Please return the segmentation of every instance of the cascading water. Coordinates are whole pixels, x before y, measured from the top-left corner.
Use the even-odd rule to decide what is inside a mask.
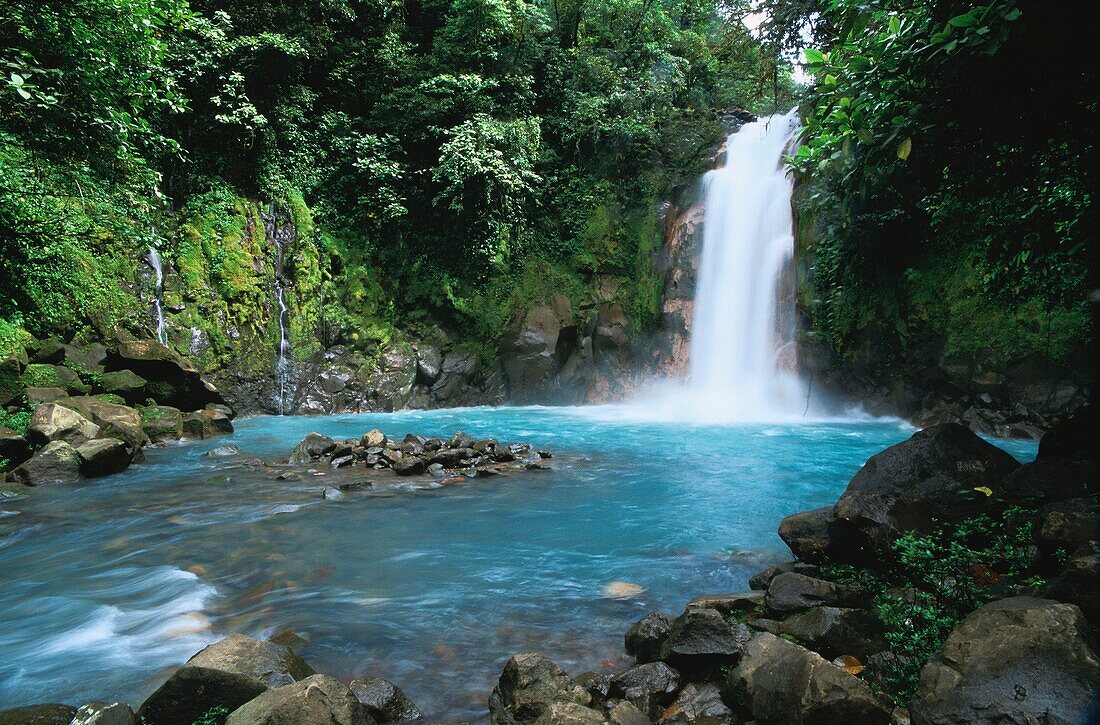
[[[274,241],[276,250],[275,289],[275,296],[278,309],[279,341],[278,354],[275,371],[275,394],[274,398],[275,408],[280,416],[286,414],[293,402],[293,374],[290,354],[291,350],[288,334],[289,311],[285,299],[285,261],[286,241],[278,225],[275,204],[271,203],[265,222],[265,230],[268,238]]]
[[[152,303],[157,325],[156,329],[157,339],[160,343],[167,346],[168,340],[165,314],[163,307],[164,279],[162,259],[158,251],[154,246],[150,246],[147,255],[148,261],[155,274],[155,293]],[[156,233],[155,227],[152,233]]]
[[[704,236],[692,327],[688,400],[693,420],[763,420],[801,416],[808,408],[807,390],[794,371],[795,314],[792,297],[793,219],[791,205],[793,181],[784,167],[783,154],[792,152],[799,124],[795,111],[750,122],[728,137],[725,165],[706,174]]]

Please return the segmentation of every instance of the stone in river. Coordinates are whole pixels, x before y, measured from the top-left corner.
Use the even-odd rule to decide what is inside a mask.
[[[302,680],[269,690],[233,711],[226,720],[227,725],[371,725],[373,720],[348,686],[328,675],[313,675]]]
[[[420,719],[422,714],[417,707],[396,685],[382,678],[371,678],[364,680],[353,680],[349,686],[360,702],[366,707],[369,714],[379,723],[392,723]]]
[[[602,592],[604,597],[618,599],[634,598],[639,596],[644,592],[644,588],[637,584],[623,581],[612,581],[605,585]]]

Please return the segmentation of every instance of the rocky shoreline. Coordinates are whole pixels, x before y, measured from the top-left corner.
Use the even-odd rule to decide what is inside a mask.
[[[637,664],[623,672],[569,674],[539,653],[516,654],[508,661],[488,701],[492,725],[549,724],[742,723],[1079,723],[1097,715],[1100,666],[1095,637],[1100,624],[1097,461],[1091,442],[1098,420],[1091,406],[1044,435],[1036,461],[1024,465],[955,423],[933,426],[870,458],[834,506],[787,516],[778,531],[797,558],[753,575],[747,591],[695,597],[677,617],[653,611],[628,629],[623,644]],[[421,719],[420,712],[392,683],[378,679],[345,682],[316,672],[293,652],[300,639],[287,631],[264,643],[236,633],[198,652],[134,713],[126,704],[91,703],[80,709],[46,704],[0,713],[0,722],[85,723],[387,723]],[[474,472],[490,465],[526,465],[544,457],[523,444],[507,446],[458,434],[446,441],[409,435],[401,444],[371,430],[359,439],[341,442],[311,433],[290,456],[299,466],[333,466],[343,453],[353,457],[352,465],[398,478],[397,466],[407,455],[426,469],[444,457]]]

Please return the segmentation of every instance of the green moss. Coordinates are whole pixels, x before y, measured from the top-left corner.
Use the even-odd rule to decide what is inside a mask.
[[[0,357],[5,357],[9,355],[22,355],[28,345],[35,339],[19,324],[0,318]]]
[[[64,388],[65,386],[55,366],[46,364],[33,363],[26,366],[22,375],[22,380],[24,387],[49,387]]]

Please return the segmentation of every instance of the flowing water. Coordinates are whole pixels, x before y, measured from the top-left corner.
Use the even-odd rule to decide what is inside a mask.
[[[147,258],[155,274],[155,287],[152,305],[156,321],[156,330],[157,340],[163,345],[168,345],[168,340],[166,322],[163,306],[164,283],[163,262],[158,250],[151,245],[148,251]],[[157,230],[153,228],[154,236]]]
[[[74,486],[42,488],[33,498],[0,503],[0,705],[122,699],[137,705],[167,672],[206,643],[235,630],[263,637],[287,627],[309,640],[302,653],[318,670],[344,677],[376,674],[396,681],[431,717],[485,719],[485,698],[510,654],[540,651],[573,672],[623,667],[622,636],[632,622],[654,607],[676,614],[696,594],[742,589],[751,573],[790,555],[774,532],[783,515],[832,503],[865,458],[912,432],[895,421],[843,421],[788,424],[687,425],[633,420],[625,408],[483,408],[324,417],[266,417],[242,420],[231,437],[148,452],[148,460],[118,475]],[[250,455],[283,462],[297,441],[312,429],[338,437],[356,436],[376,425],[389,434],[449,435],[460,428],[474,435],[526,441],[554,451],[553,470],[524,472],[436,490],[379,495],[350,493],[342,500],[324,500],[318,492],[330,476],[278,481],[279,466],[246,467]],[[601,592],[610,581],[634,582],[645,589],[636,599],[608,600]],[[1033,442],[998,442],[1022,460],[1034,457]],[[212,459],[205,452],[233,441],[241,456]]]
[[[285,260],[286,250],[285,231],[294,227],[279,227],[276,208],[273,202],[265,219],[266,234],[268,239],[275,240],[276,260],[274,284],[277,307],[277,320],[279,327],[279,337],[275,373],[274,408],[279,415],[284,415],[289,412],[293,404],[294,393],[293,370],[291,358],[291,345],[288,337],[289,321],[289,310],[285,300],[286,276]]]
[[[797,418],[811,411],[808,390],[795,373],[796,314],[793,299],[793,226],[791,200],[793,181],[784,166],[783,155],[792,152],[799,124],[795,111],[750,122],[727,138],[725,165],[708,173],[704,180],[705,204],[704,239],[692,325],[690,384],[676,404],[697,420],[768,420]]]

